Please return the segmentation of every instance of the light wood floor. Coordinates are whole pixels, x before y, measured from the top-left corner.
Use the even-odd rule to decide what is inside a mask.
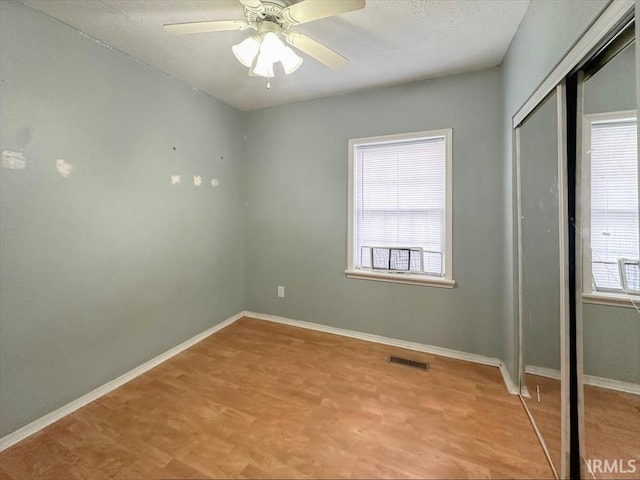
[[[638,471],[632,473],[614,472],[596,472],[594,478],[620,479],[638,479],[640,474],[640,396],[587,385],[585,385],[584,397],[585,409],[585,458],[613,461],[618,460],[624,461],[624,467],[628,471],[627,460],[635,460]],[[561,449],[560,430],[560,381],[527,373],[525,382],[531,395],[531,399],[526,399],[527,405],[544,439],[554,464],[559,470]],[[536,386],[540,387],[540,402],[537,401]]]
[[[631,459],[635,460],[637,471],[633,473],[603,473],[597,472],[594,477],[601,478],[636,479],[640,477],[640,396],[592,386],[585,386],[585,430],[586,458],[615,460],[622,459],[625,463],[625,469],[629,470],[626,461]]]
[[[247,477],[310,478],[550,478],[552,474],[518,397],[507,394],[498,369],[302,329],[244,318],[141,376],[0,454],[0,479],[18,480],[38,478],[90,479]],[[431,363],[429,372],[387,363],[390,352]]]

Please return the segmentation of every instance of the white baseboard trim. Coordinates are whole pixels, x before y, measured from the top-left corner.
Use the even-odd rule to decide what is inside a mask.
[[[583,379],[583,383],[587,385],[608,389],[631,394],[640,395],[640,385],[628,382],[625,382],[607,378],[590,375],[584,375]]]
[[[532,365],[525,365],[525,373],[544,377],[557,380],[561,380],[561,373],[559,370],[543,367]]]
[[[146,362],[69,403],[5,436],[0,439],[0,451],[4,450],[39,431],[84,406],[121,386],[162,363],[238,320],[244,315],[239,313],[210,328]]]
[[[480,364],[492,366],[499,368],[501,374],[506,387],[509,393],[515,395],[519,393],[517,387],[512,380],[506,367],[500,359],[451,349],[402,340],[330,326],[271,315],[248,311],[243,311],[243,315],[247,317],[323,332],[401,348]]]
[[[514,383],[506,366],[500,359],[500,363],[499,368],[502,375],[505,386],[510,394],[515,395],[519,395],[519,390],[516,384]]]
[[[640,385],[634,383],[621,381],[613,379],[585,374],[583,377],[583,383],[586,385],[598,387],[631,394],[640,395]],[[560,371],[558,370],[542,367],[527,365],[524,372],[531,374],[553,379],[560,380]]]

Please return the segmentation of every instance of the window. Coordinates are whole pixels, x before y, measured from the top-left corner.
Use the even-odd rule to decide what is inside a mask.
[[[452,129],[389,136],[355,139],[349,140],[349,232],[347,277],[453,287],[452,264]]]
[[[584,221],[588,237],[584,243],[584,285],[586,293],[597,292],[614,292],[620,294],[640,294],[640,273],[639,258],[640,238],[638,188],[637,124],[636,111],[590,115],[586,117],[584,166],[585,178],[583,182],[585,192],[589,196],[583,198],[585,208]]]

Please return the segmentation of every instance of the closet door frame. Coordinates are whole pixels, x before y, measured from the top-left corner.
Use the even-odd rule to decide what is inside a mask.
[[[580,471],[580,478],[590,478],[586,468],[585,455],[584,396],[583,377],[584,373],[583,350],[583,304],[581,297],[584,290],[583,245],[582,236],[575,240],[575,256],[576,334],[576,354],[577,360],[576,364],[577,386],[578,406],[577,404]],[[575,177],[575,228],[578,233],[582,232],[582,228],[585,220],[583,214],[585,206],[584,187],[584,176],[582,156],[584,155],[583,148],[584,121],[582,121],[584,110],[583,106],[584,90],[584,73],[580,70],[577,74],[576,97],[577,95],[576,110],[576,154]]]

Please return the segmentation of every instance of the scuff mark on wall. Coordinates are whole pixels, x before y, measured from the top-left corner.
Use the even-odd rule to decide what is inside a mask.
[[[69,178],[74,168],[73,165],[67,162],[63,159],[56,159],[56,169],[62,178]]]
[[[2,168],[10,169],[15,170],[21,170],[25,168],[26,164],[26,159],[22,152],[18,152],[6,150],[4,150],[1,155],[1,164]]]

